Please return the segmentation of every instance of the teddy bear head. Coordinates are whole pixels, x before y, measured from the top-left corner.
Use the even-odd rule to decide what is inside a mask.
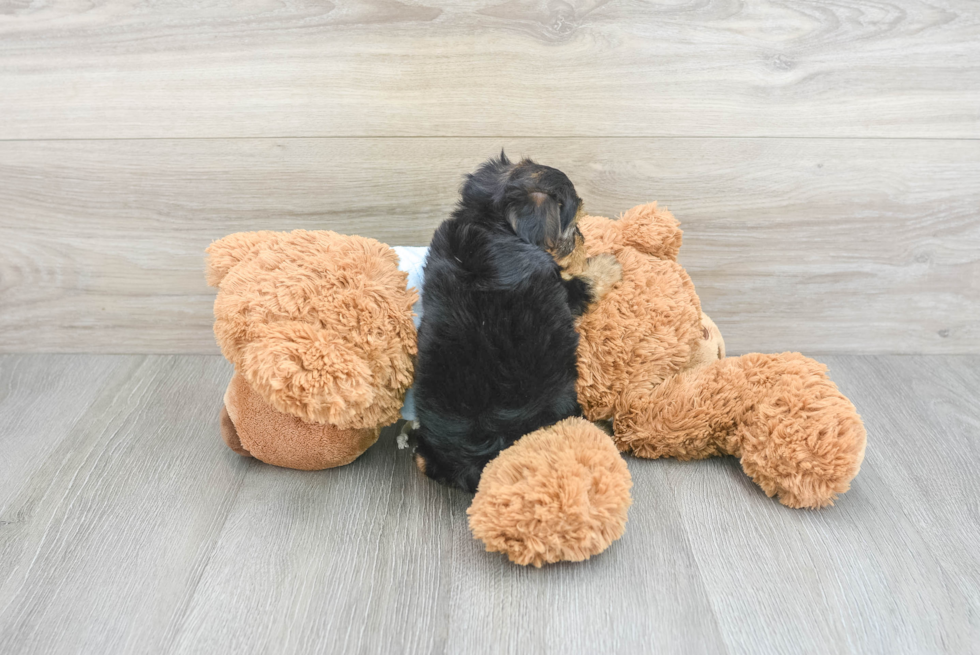
[[[373,239],[324,231],[297,230],[289,233],[269,232],[233,233],[208,247],[207,283],[220,289],[214,305],[214,331],[221,350],[250,389],[272,408],[306,423],[326,424],[342,430],[375,430],[396,420],[407,390],[413,381],[416,335],[412,310],[418,294],[406,286],[407,274],[398,269],[398,257],[391,248]]]
[[[667,211],[652,203],[634,207],[617,220],[585,215],[578,224],[584,236],[588,256],[611,252],[623,267],[623,279],[584,315],[579,324],[580,342],[578,353],[579,399],[587,419],[606,420],[613,418],[620,408],[648,396],[667,379],[689,369],[706,365],[725,356],[724,341],[716,325],[701,310],[700,302],[690,277],[676,259],[683,237],[677,220]]]

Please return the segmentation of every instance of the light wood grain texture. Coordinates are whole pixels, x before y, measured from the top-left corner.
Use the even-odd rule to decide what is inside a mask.
[[[240,230],[329,229],[375,237],[392,244],[424,245],[455,203],[461,174],[505,145],[513,155],[528,154],[568,171],[591,212],[613,216],[642,201],[657,200],[674,211],[686,230],[681,259],[697,285],[705,311],[719,324],[732,352],[798,350],[806,352],[980,352],[980,141],[771,139],[288,139],[284,140],[163,140],[6,143],[0,150],[0,340],[0,352],[217,352],[211,330],[213,293],[203,282],[203,249],[213,240]]]
[[[968,619],[971,630],[962,635],[952,630],[942,636],[948,647],[965,652],[977,649],[980,639],[980,551],[974,545],[980,543],[980,495],[974,462],[980,461],[980,410],[977,406],[977,392],[980,387],[980,357],[942,359],[934,364],[930,358],[910,357],[888,358],[859,358],[829,357],[832,374],[864,414],[878,417],[880,454],[874,454],[875,469],[894,492],[889,502],[900,505],[903,519],[913,526],[936,564],[932,565],[950,595],[947,602],[935,597],[938,605],[929,611],[935,613],[946,607],[947,616]],[[961,476],[949,472],[960,466],[966,471]],[[874,392],[875,387],[891,390],[888,394]]]
[[[22,484],[71,432],[98,395],[120,373],[120,358],[107,357],[95,359],[83,356],[49,358],[50,367],[38,365],[36,359],[0,356],[0,420],[5,426],[0,432],[0,507],[6,505]],[[6,520],[18,522],[16,515]]]
[[[467,495],[442,488],[419,476],[407,451],[397,451],[391,430],[357,462],[339,469],[312,473],[278,469],[238,457],[219,442],[215,417],[230,366],[219,357],[61,356],[0,356],[0,406],[9,420],[0,423],[0,444],[24,443],[33,434],[38,448],[33,467],[6,468],[0,511],[0,652],[9,653],[137,652],[214,653],[651,653],[972,653],[980,639],[980,553],[980,491],[975,484],[980,425],[975,393],[980,383],[980,357],[830,357],[831,373],[862,413],[870,435],[866,461],[852,489],[832,509],[792,511],[765,497],[731,459],[685,462],[627,459],[636,486],[626,536],[589,562],[532,569],[515,567],[470,538],[466,524]],[[32,400],[45,396],[53,411]]]
[[[15,494],[6,494],[0,509],[0,641],[0,652],[69,652],[114,653],[161,652],[175,637],[181,616],[194,593],[248,465],[233,458],[224,459],[224,445],[215,441],[215,415],[231,368],[221,358],[75,358],[49,357],[3,357],[0,364],[15,389],[34,377],[64,371],[112,369],[100,382],[78,373],[68,386],[47,398],[48,407],[25,406],[23,420],[2,423],[0,442],[36,445],[33,469],[4,484],[19,486]],[[88,395],[91,403],[69,429],[44,435],[27,431],[26,427]],[[102,388],[93,398],[89,390],[93,382]]]
[[[845,652],[971,653],[980,642],[980,553],[972,545],[980,541],[980,496],[972,463],[980,453],[980,414],[973,399],[980,382],[979,358],[847,357],[827,357],[831,374],[861,412],[869,433],[865,463],[851,490],[829,511],[807,512],[805,517],[773,503],[746,478],[735,459],[714,460],[693,470],[681,463],[669,464],[668,474],[721,629],[732,652],[758,652],[759,635],[751,623],[765,624],[767,650],[780,653]],[[799,590],[790,594],[777,589],[783,587]]]
[[[422,1],[374,0],[308,3],[261,0],[247,3],[131,2],[112,0],[93,4],[5,2],[0,20],[0,138],[69,138],[267,136],[855,136],[980,137],[980,17],[972,0],[908,0],[798,3],[721,1],[708,3],[515,0]]]

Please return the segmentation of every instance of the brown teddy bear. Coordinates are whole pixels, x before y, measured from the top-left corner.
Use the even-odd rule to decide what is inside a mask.
[[[617,221],[592,216],[581,221],[588,254],[613,253],[624,267],[624,280],[580,321],[579,394],[586,416],[591,420],[612,419],[619,449],[644,458],[672,457],[685,460],[728,454],[740,457],[745,472],[768,494],[791,508],[816,508],[831,504],[837,495],[847,490],[863,459],[866,432],[854,408],[826,375],[826,367],[795,352],[774,355],[752,354],[726,358],[720,331],[702,311],[692,283],[676,259],[682,232],[671,214],[651,204],[634,208]]]
[[[682,234],[671,214],[651,204],[632,208],[617,221],[587,215],[580,222],[585,247],[562,265],[572,269],[588,256],[611,252],[623,267],[623,279],[579,320],[579,397],[587,419],[612,423],[613,438],[588,421],[572,418],[525,436],[487,466],[468,512],[472,532],[492,551],[503,552],[520,565],[582,560],[602,551],[625,532],[631,475],[617,449],[648,458],[698,459],[718,455],[740,456],[744,470],[770,495],[791,507],[822,507],[847,490],[863,459],[866,432],[854,408],[827,377],[825,366],[795,353],[726,357],[721,333],[702,311],[692,282],[676,260]],[[411,381],[415,339],[411,310],[418,297],[399,268],[399,253],[377,241],[328,232],[236,233],[209,247],[208,280],[220,289],[215,305],[215,332],[224,355],[237,366],[222,411],[222,433],[231,448],[272,464],[305,469],[325,468],[351,462],[376,440],[381,427],[395,420]]]
[[[220,423],[225,441],[234,451],[283,467],[314,471],[350,463],[376,441],[382,427],[396,421],[407,390],[412,382],[417,343],[412,308],[419,295],[406,285],[407,273],[399,270],[397,252],[376,240],[331,232],[298,230],[290,233],[268,232],[236,233],[217,241],[208,248],[207,283],[220,289],[214,305],[216,338],[224,356],[236,367],[226,394]]]

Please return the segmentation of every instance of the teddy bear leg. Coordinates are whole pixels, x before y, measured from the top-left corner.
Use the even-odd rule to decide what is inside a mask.
[[[866,430],[853,404],[842,394],[826,374],[826,366],[798,353],[785,353],[776,355],[745,355],[744,370],[756,403],[743,418],[738,430],[743,470],[770,496],[777,496],[782,504],[795,508],[816,508],[831,505],[837,496],[847,491],[859,470],[865,454]]]
[[[232,379],[229,384],[224,395],[222,408],[219,415],[220,432],[223,440],[230,449],[242,456],[251,457],[251,453],[242,445],[236,425],[238,418],[238,400],[237,387]]]
[[[639,457],[653,459],[668,457],[684,460],[702,459],[719,455],[736,454],[735,427],[740,416],[748,410],[738,394],[727,393],[734,388],[728,384],[737,369],[730,359],[687,370],[665,381],[654,389],[652,394],[633,393],[620,400],[615,410],[613,424],[615,442],[619,449]]]
[[[468,511],[469,524],[474,537],[483,541],[487,551],[505,553],[514,563],[539,567],[546,563],[584,560],[603,551],[624,533],[630,499],[631,478],[625,462],[608,435],[584,419],[570,418],[527,435],[498,455],[483,471],[477,492]]]
[[[661,385],[638,406],[615,417],[616,440],[620,448],[642,457],[675,457],[681,459],[698,459],[716,455],[739,456],[744,470],[769,496],[777,496],[782,504],[796,508],[816,508],[832,504],[837,495],[847,490],[863,459],[866,437],[864,427],[852,404],[840,393],[826,374],[826,367],[797,353],[774,355],[754,354],[720,360],[706,366],[686,371]]]
[[[222,420],[222,435],[228,445],[236,452],[249,455],[268,464],[302,470],[318,470],[345,465],[353,461],[375,443],[380,433],[380,427],[367,429],[342,429],[330,424],[310,423],[279,411],[266,402],[239,374],[235,372],[225,395],[225,407],[230,428]]]
[[[238,435],[237,430],[231,418],[227,407],[223,406],[222,407],[219,417],[221,435],[224,442],[233,451],[242,456],[251,457],[251,454],[242,445]]]

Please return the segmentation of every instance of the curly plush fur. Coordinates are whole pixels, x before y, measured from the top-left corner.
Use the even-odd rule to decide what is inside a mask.
[[[770,496],[776,495],[783,504],[795,508],[815,508],[832,504],[837,495],[847,491],[864,458],[865,430],[853,406],[826,375],[826,366],[798,353],[767,355],[757,353],[725,359],[681,373],[658,387],[644,402],[625,407],[616,420],[616,440],[619,447],[641,457],[656,458],[701,459],[718,455],[733,455],[740,458],[744,471]]]
[[[586,216],[579,221],[589,257],[607,253],[615,255],[622,267],[622,281],[584,315],[577,326],[581,337],[578,353],[578,395],[586,417],[593,421],[613,419],[619,406],[638,402],[666,379],[687,366],[702,337],[701,308],[694,286],[685,270],[675,260],[681,237],[677,222],[668,211],[658,210],[655,203],[634,208],[617,221],[602,217]]]
[[[593,307],[579,323],[579,397],[585,416],[593,420],[612,418],[618,447],[640,457],[698,459],[719,455],[740,456],[744,471],[768,494],[791,508],[815,508],[832,504],[837,495],[847,490],[863,459],[867,433],[854,407],[827,376],[825,366],[795,352],[778,355],[751,354],[727,359],[717,327],[702,313],[692,282],[675,260],[682,239],[678,224],[671,214],[653,204],[633,208],[618,221],[584,216],[580,222],[589,255],[613,252],[623,265],[624,281]]]
[[[488,551],[505,553],[515,563],[535,566],[560,561],[581,561],[601,552],[624,533],[630,503],[631,477],[623,459],[607,435],[584,419],[570,418],[528,435],[503,452],[485,468],[476,496],[467,512],[472,534],[484,542]]]
[[[215,304],[215,335],[223,353],[256,392],[277,410],[309,422],[328,423],[342,429],[374,428],[396,421],[406,391],[412,382],[417,339],[411,312],[418,295],[406,286],[406,274],[397,269],[398,257],[391,248],[371,238],[299,230],[289,233],[263,232],[233,234],[209,246],[208,282],[220,288]]]

